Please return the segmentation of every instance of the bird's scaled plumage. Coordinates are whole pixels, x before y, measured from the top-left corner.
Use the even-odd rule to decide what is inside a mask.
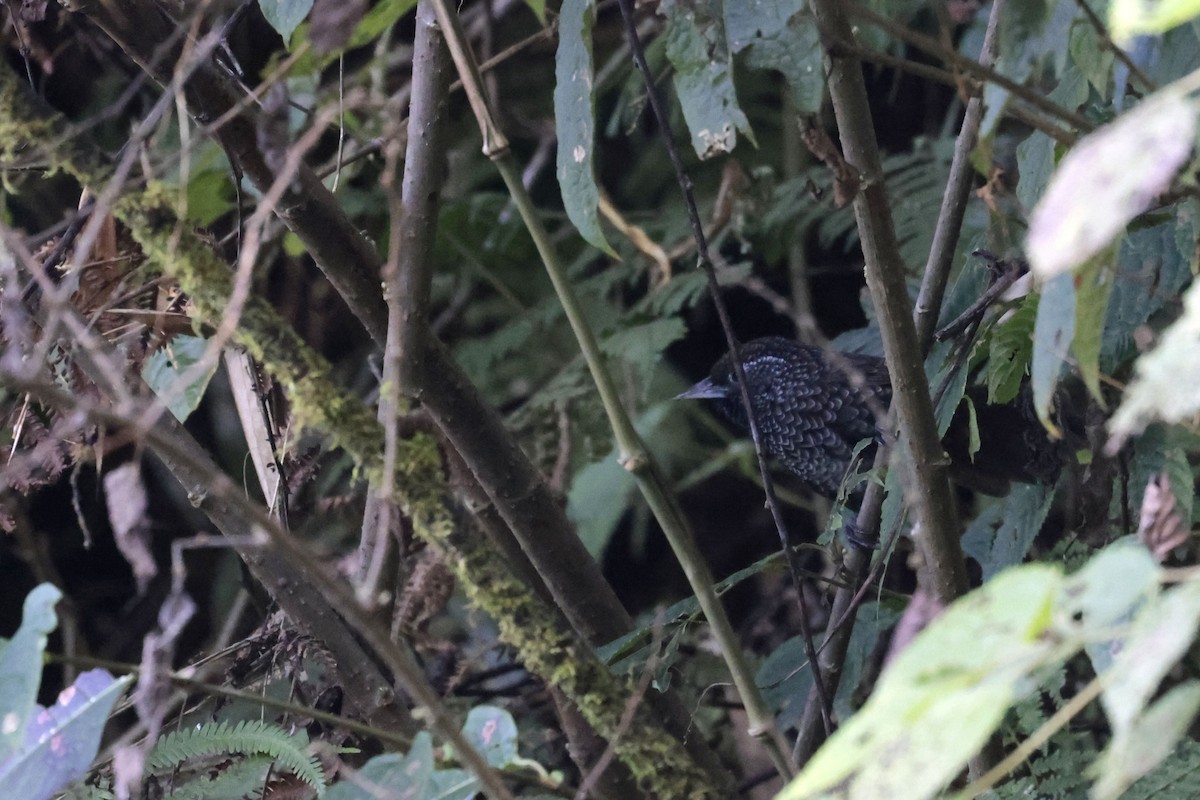
[[[891,398],[891,385],[884,360],[878,357],[846,353],[831,354],[819,348],[776,336],[749,341],[739,348],[743,368],[763,447],[816,491],[832,498],[837,492],[850,464],[856,443],[877,437],[879,431],[875,412],[886,410]],[[728,354],[715,364],[709,376],[678,397],[711,400],[720,413],[742,429],[749,428],[731,359]]]

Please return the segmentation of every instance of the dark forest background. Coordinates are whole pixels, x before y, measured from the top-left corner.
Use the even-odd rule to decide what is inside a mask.
[[[1200,342],[1195,149],[1200,83],[1200,6],[1169,12],[1116,0],[647,2],[435,1],[6,2],[0,89],[0,635],[0,772],[23,797],[665,797],[1196,797],[1200,587],[1194,538]],[[775,334],[831,351],[885,356],[897,394],[878,462],[862,461],[834,501],[817,495],[702,404],[673,400],[727,351],[729,332],[742,342]],[[988,443],[1034,433],[1055,462],[1037,483],[983,481]],[[965,315],[966,324],[934,341],[932,332]]]

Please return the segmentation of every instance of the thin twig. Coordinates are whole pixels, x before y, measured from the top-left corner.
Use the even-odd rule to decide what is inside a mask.
[[[1149,93],[1157,90],[1157,85],[1129,55],[1126,51],[1112,40],[1104,23],[1090,6],[1086,0],[1076,0],[1076,2],[1099,37],[1101,47],[1112,51],[1115,57],[1123,63],[1129,70],[1130,74],[1138,80]]]
[[[1081,132],[1090,132],[1096,125],[1082,115],[1060,106],[1033,90],[952,50],[946,50],[937,40],[906,28],[883,15],[852,0],[848,0],[842,5],[845,13],[880,28],[892,36],[952,64],[956,67],[980,80],[998,85],[1041,111],[1069,123]]]
[[[984,113],[982,97],[977,93],[967,103],[963,121],[956,139],[950,171],[915,309],[915,321],[919,345],[923,354],[927,354],[932,341],[933,331],[941,310],[944,294],[960,235],[975,171],[970,159],[976,145]],[[980,54],[980,64],[990,68],[995,61],[1000,19],[1004,11],[1005,0],[994,0]]]
[[[520,172],[482,85],[473,54],[447,0],[437,0],[436,11],[482,135],[484,152],[492,159],[537,250],[583,356],[613,432],[620,464],[630,472],[684,570],[750,715],[755,734],[763,737],[782,774],[791,775],[786,756],[786,744],[754,681],[754,674],[721,602],[712,589],[713,577],[681,508],[663,472],[644,443],[624,407],[593,330],[576,295],[557,250],[533,201],[521,180]]]
[[[796,586],[800,609],[799,618],[806,651],[812,666],[814,684],[822,698],[823,716],[827,729],[832,730],[832,702],[827,692],[816,658],[816,652],[803,590],[797,578],[799,572],[789,532],[783,519],[772,481],[758,421],[750,396],[736,336],[713,267],[708,243],[693,192],[693,185],[675,145],[669,117],[660,98],[635,24],[632,0],[621,0],[618,4],[621,10],[635,63],[642,75],[649,101],[661,129],[663,142],[666,148],[682,193],[698,255],[698,267],[703,270],[725,337],[758,460],[766,501],[774,522]],[[777,761],[776,768],[786,775],[795,766],[787,762],[786,768]]]

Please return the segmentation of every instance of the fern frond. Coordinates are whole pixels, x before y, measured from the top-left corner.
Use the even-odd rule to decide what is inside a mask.
[[[147,762],[148,768],[154,770],[174,769],[190,759],[219,755],[233,754],[270,756],[278,766],[291,772],[321,794],[326,786],[323,770],[318,760],[306,751],[308,736],[302,732],[290,734],[278,726],[260,721],[243,721],[232,726],[227,722],[204,725],[198,728],[174,731],[159,739]]]
[[[213,777],[201,776],[180,785],[169,795],[170,800],[213,800],[217,798],[256,798],[261,796],[265,781],[273,762],[270,758],[263,756],[255,756],[237,761],[222,769]]]

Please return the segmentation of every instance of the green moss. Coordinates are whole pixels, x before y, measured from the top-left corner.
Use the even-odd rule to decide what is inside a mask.
[[[712,778],[690,757],[680,742],[662,728],[643,706],[633,724],[622,730],[619,723],[633,686],[617,677],[589,651],[579,651],[574,636],[562,629],[558,618],[486,548],[457,533],[452,541],[439,541],[441,552],[453,554],[448,561],[472,603],[488,613],[498,624],[501,638],[517,648],[526,667],[567,694],[598,734],[616,744],[616,753],[640,784],[660,798],[716,798],[720,796]]]
[[[417,535],[442,550],[472,603],[496,619],[503,639],[517,648],[526,666],[568,695],[599,734],[616,742],[616,752],[640,783],[662,800],[681,798],[702,800],[719,796],[709,777],[643,708],[634,724],[620,731],[620,719],[631,691],[629,683],[617,679],[590,651],[580,651],[555,614],[512,574],[477,535],[464,535],[453,523],[438,445],[430,436],[419,435],[402,441],[396,464],[397,503],[412,521]],[[330,365],[299,338],[291,327],[261,298],[251,295],[244,308],[234,337],[285,388],[298,423],[322,433],[356,460],[360,475],[377,478],[382,467],[382,427],[362,401],[328,380]],[[228,265],[177,216],[173,195],[162,185],[151,185],[141,192],[125,191],[113,212],[129,228],[151,264],[177,280],[201,317],[217,323],[225,312],[234,281]],[[109,173],[103,158],[79,139],[68,139],[65,126],[35,111],[10,70],[0,70],[0,153],[7,157],[41,146],[53,167],[64,169],[85,185],[102,186]]]

